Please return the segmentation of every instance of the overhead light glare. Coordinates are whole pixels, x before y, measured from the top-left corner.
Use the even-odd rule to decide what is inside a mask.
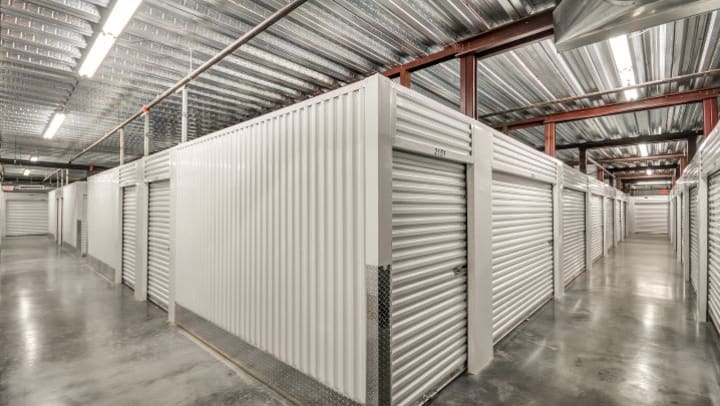
[[[114,44],[116,40],[121,34],[136,11],[143,0],[124,0],[122,1],[117,1],[103,27],[102,31],[97,37],[78,72],[81,77],[92,78],[102,62],[105,58]]]
[[[122,1],[118,1],[113,8],[106,22],[103,27],[103,32],[111,35],[117,38],[123,31],[142,1],[143,0],[124,0]]]
[[[88,78],[92,78],[102,62],[112,47],[116,39],[111,34],[101,33],[96,39],[87,56],[79,70],[79,75]]]
[[[57,112],[52,119],[42,138],[48,139],[52,139],[55,135],[63,123],[66,117],[64,113]]]
[[[28,176],[30,175],[30,171],[29,169],[25,169],[23,172],[23,176],[27,177]]]
[[[36,156],[31,156],[30,159],[31,162],[36,162],[38,161],[38,157]]]
[[[620,35],[609,40],[610,47],[613,54],[613,58],[619,75],[622,87],[632,86],[636,84],[635,74],[633,67],[632,58],[629,47],[629,43],[627,35]],[[624,95],[626,99],[631,100],[637,99],[639,94],[637,89],[629,89],[624,91]]]
[[[638,146],[640,153],[641,156],[643,157],[647,157],[648,155],[648,149],[646,144],[639,144]]]
[[[647,169],[646,172],[647,175],[652,175],[653,173],[654,172],[650,169]]]

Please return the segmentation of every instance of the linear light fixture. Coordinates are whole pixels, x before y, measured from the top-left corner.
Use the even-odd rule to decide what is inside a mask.
[[[653,173],[654,172],[650,169],[647,169],[646,172],[647,175],[652,175]]]
[[[60,128],[66,117],[64,113],[59,112],[54,115],[43,136],[43,138],[48,139],[52,139]]]
[[[28,176],[30,175],[30,171],[29,169],[25,169],[23,172],[23,176],[27,177]]]
[[[30,159],[31,162],[36,162],[38,161],[38,157],[36,156],[31,156]]]
[[[643,157],[647,157],[648,155],[648,149],[646,144],[639,144],[638,146],[640,153],[641,156]]]
[[[629,47],[629,43],[627,35],[620,35],[609,40],[610,47],[612,51],[615,65],[620,77],[622,87],[636,85],[636,80],[633,67],[632,58]],[[624,91],[625,99],[632,100],[639,98],[638,89],[629,89]]]
[[[103,31],[98,36],[89,51],[78,72],[80,76],[89,78],[93,77],[100,65],[107,55],[117,39],[124,29],[143,0],[124,0],[117,1],[103,27]]]

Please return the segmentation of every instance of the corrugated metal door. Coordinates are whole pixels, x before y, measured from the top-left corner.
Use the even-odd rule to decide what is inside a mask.
[[[710,317],[718,332],[720,332],[720,172],[709,178],[708,193],[708,294],[708,310]]]
[[[131,288],[134,288],[135,284],[136,256],[137,214],[136,206],[137,196],[137,186],[123,187],[122,244],[122,282]]]
[[[608,250],[613,247],[613,237],[614,233],[613,218],[613,207],[614,207],[612,199],[606,199],[605,204],[605,225],[606,229],[605,236],[605,244]]]
[[[492,261],[493,341],[496,343],[545,303],[553,295],[553,222],[552,218],[553,208],[551,185],[499,173],[493,173],[492,188]]]
[[[602,213],[603,199],[601,196],[591,195],[591,256],[593,261],[594,261],[601,257],[603,253],[602,239],[603,235]]]
[[[465,369],[467,356],[467,284],[466,277],[467,255],[467,221],[465,165],[394,151],[393,156],[392,246],[391,315],[391,369],[392,401],[394,405],[416,404],[439,389]]]
[[[637,200],[634,204],[634,221],[635,227],[634,232],[638,233],[657,234],[668,234],[668,216],[669,204],[667,201],[647,200]]]
[[[622,211],[621,206],[622,202],[616,200],[614,206],[614,217],[613,215],[614,223],[614,235],[615,241],[619,241],[623,238],[621,238],[622,220],[621,222]]]
[[[48,233],[48,204],[47,200],[6,200],[6,215],[6,236],[40,235]]]
[[[170,194],[169,181],[150,182],[149,193],[148,228],[148,253],[147,264],[148,286],[148,299],[167,310],[169,283],[170,211]]]
[[[585,193],[567,188],[563,190],[563,248],[562,252],[563,258],[563,279],[566,286],[569,283],[585,270]]]
[[[697,221],[698,214],[697,211],[698,187],[692,187],[690,190],[690,254],[691,284],[693,288],[696,288],[696,283],[699,271],[699,251],[698,247],[699,243],[698,232],[699,225]]]

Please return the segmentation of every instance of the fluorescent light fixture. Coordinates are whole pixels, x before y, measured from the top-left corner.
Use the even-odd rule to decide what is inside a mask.
[[[42,138],[49,139],[53,138],[61,126],[67,116],[63,113],[58,112],[52,119],[45,132]]]
[[[38,161],[38,157],[36,156],[31,156],[30,159],[31,162],[36,162]]]
[[[636,84],[635,74],[634,72],[631,53],[630,53],[628,37],[625,35],[620,35],[609,40],[610,47],[612,51],[616,67],[620,77],[621,85],[623,87],[631,86]],[[624,91],[625,98],[629,100],[637,99],[639,95],[637,89],[629,89]]]
[[[99,34],[89,51],[78,72],[80,76],[91,78],[95,73],[122,32],[143,0],[124,0],[122,1],[117,1],[103,27],[102,33]]]
[[[648,149],[646,144],[639,144],[638,147],[640,152],[640,156],[645,157],[649,156],[648,155]]]
[[[109,34],[101,33],[95,41],[82,65],[79,70],[79,75],[85,77],[91,78],[95,73],[115,42],[115,38]]]
[[[647,169],[646,172],[647,175],[652,175],[653,173],[654,172],[650,169]]]
[[[23,172],[23,176],[27,176],[26,177],[30,175],[30,171],[29,169],[25,169]]]
[[[120,35],[135,12],[143,0],[123,0],[116,3],[103,27],[103,32],[111,35],[117,37]]]

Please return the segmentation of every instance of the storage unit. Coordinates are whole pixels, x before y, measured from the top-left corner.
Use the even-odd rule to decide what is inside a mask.
[[[5,237],[19,236],[44,235],[48,233],[48,197],[46,193],[17,193],[9,192],[4,194],[5,204]]]
[[[605,240],[604,242],[606,250],[610,250],[614,245],[614,199],[606,198],[604,202],[605,214],[605,225]]]
[[[163,308],[167,308],[169,287],[170,247],[170,188],[168,180],[149,183],[148,231],[147,290],[149,299]]]
[[[690,275],[691,286],[696,290],[699,270],[699,236],[698,231],[699,227],[698,218],[698,186],[692,186],[689,190],[690,209],[689,212],[689,231],[690,237],[689,241]]]
[[[492,211],[492,292],[493,314],[493,341],[497,342],[539,308],[552,297],[554,278],[553,249],[553,182],[557,180],[556,166],[548,157],[535,151],[524,152],[519,143],[507,137],[495,136],[493,147]]]
[[[631,212],[632,216],[632,232],[635,233],[661,235],[668,235],[669,231],[668,221],[669,215],[669,198],[666,196],[634,196],[630,198],[632,206]]]
[[[308,384],[303,388],[330,403],[348,401],[400,405],[421,403],[468,367],[468,312],[479,310],[468,305],[469,225],[468,203],[490,198],[488,194],[473,196],[466,174],[473,162],[471,138],[472,128],[482,128],[478,145],[489,144],[491,130],[408,89],[376,76],[176,147],[171,152],[171,226],[174,230],[169,307],[179,324],[204,337],[205,328],[228,335],[224,342],[241,342],[273,356],[266,361],[291,365],[301,376],[284,378],[283,388],[296,379]],[[151,205],[154,184],[150,183]]]
[[[592,193],[590,200],[591,220],[591,257],[593,262],[602,257],[603,253],[603,197]]]
[[[130,288],[134,288],[135,284],[136,266],[137,256],[136,252],[137,222],[137,186],[125,186],[122,191],[122,282]]]
[[[562,197],[562,246],[561,250],[563,283],[567,285],[586,270],[586,249],[587,245],[586,232],[586,224],[587,176],[571,167],[564,167],[562,173],[563,184]]]
[[[720,334],[720,171],[709,177],[708,184],[708,277],[708,313],[717,330]]]

